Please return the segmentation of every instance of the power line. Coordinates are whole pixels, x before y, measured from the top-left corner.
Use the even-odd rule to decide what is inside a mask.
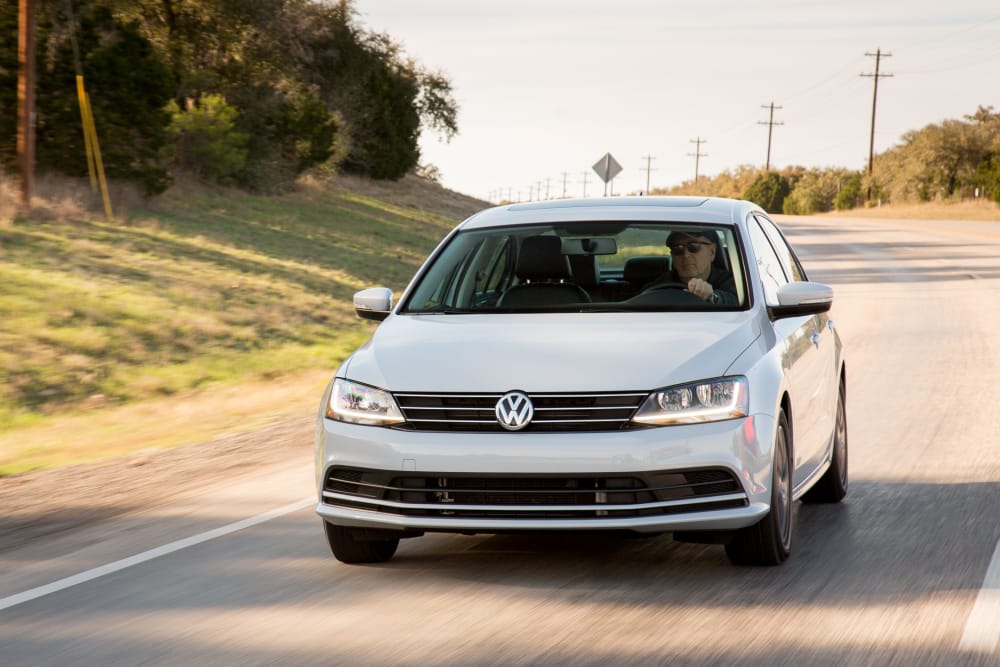
[[[773,101],[768,105],[761,105],[761,108],[770,109],[769,122],[758,121],[758,125],[768,125],[768,135],[767,154],[765,171],[770,171],[770,162],[773,125],[783,125],[783,122],[774,122],[774,109],[782,109],[781,105],[776,107]]]
[[[880,73],[880,61],[882,57],[891,57],[892,53],[882,53],[879,47],[875,53],[866,52],[865,56],[875,57],[875,71],[873,74],[867,73],[863,73],[859,76],[866,77],[872,77],[874,82],[869,153],[868,168],[868,183],[866,195],[866,201],[871,201],[873,166],[873,160],[874,140],[878,82],[879,78],[892,77],[893,74]]]

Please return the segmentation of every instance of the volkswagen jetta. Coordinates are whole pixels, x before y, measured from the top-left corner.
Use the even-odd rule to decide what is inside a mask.
[[[393,556],[400,540],[429,532],[624,531],[647,534],[672,533],[676,540],[723,544],[731,561],[740,564],[780,564],[792,550],[793,502],[839,502],[847,492],[846,372],[843,348],[831,318],[832,288],[809,280],[792,247],[766,212],[748,201],[690,197],[636,197],[519,204],[488,209],[463,221],[441,242],[394,305],[391,290],[371,287],[354,295],[356,313],[381,322],[369,341],[343,362],[324,393],[317,422],[316,467],[320,514],[334,557],[348,563],[385,561]]]

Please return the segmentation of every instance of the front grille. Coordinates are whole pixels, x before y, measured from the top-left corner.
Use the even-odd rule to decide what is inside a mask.
[[[531,422],[522,432],[610,431],[630,427],[630,418],[646,396],[647,392],[624,392],[620,393],[556,394],[530,394],[534,409],[534,416]],[[496,419],[495,408],[503,393],[473,394],[398,393],[393,395],[407,422],[399,427],[415,430],[440,431],[505,431]]]
[[[404,475],[382,471],[334,468],[329,471],[324,484],[324,503],[335,506],[368,510],[410,517],[458,517],[528,519],[634,517],[665,515],[746,506],[747,498],[732,472],[722,468],[636,473],[625,475],[497,475],[430,473]]]

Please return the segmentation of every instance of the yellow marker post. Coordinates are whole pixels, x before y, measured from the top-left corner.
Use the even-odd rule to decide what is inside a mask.
[[[94,160],[99,180],[106,217],[110,221],[113,217],[112,209],[105,176],[96,129],[91,108],[89,95],[85,95],[85,99],[93,148]]]
[[[89,96],[86,92],[82,75],[77,75],[77,89],[80,107],[88,165],[92,189],[96,189],[95,180],[99,182],[106,216],[109,221],[113,218],[113,214],[102,161],[96,129],[90,104]]]
[[[84,81],[82,75],[77,75],[76,78],[77,89],[85,147],[90,182],[92,190],[96,192],[98,185],[95,173],[95,165],[87,115],[87,108],[86,95],[84,87]]]

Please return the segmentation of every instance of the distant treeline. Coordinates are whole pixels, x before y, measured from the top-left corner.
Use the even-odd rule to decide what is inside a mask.
[[[768,172],[760,168],[746,165],[710,178],[700,178],[654,194],[698,194],[750,199],[770,211],[803,215],[834,210],[843,210],[876,203],[905,203],[985,197],[1000,203],[1000,113],[994,113],[993,108],[980,106],[975,113],[960,120],[947,120],[904,134],[900,144],[874,157],[871,180],[866,171],[854,171],[843,168],[806,168],[797,166]]]
[[[282,192],[306,169],[338,169],[378,179],[395,179],[420,168],[419,135],[428,128],[449,139],[457,132],[457,106],[445,75],[422,68],[388,35],[371,32],[358,25],[349,0],[36,0],[37,79],[36,162],[38,169],[82,177],[88,172],[76,85],[77,75],[82,73],[96,125],[104,166],[109,177],[137,181],[151,194],[163,191],[180,170],[208,180],[261,192]],[[0,0],[0,162],[10,170],[16,157],[18,0]]]

